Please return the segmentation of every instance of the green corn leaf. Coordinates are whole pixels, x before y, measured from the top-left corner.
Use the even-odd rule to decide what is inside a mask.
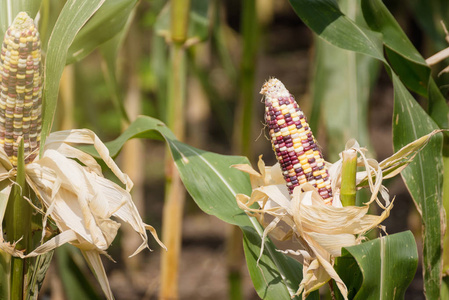
[[[375,0],[371,1],[362,1],[362,9],[368,25],[373,30],[382,33],[385,50],[388,58],[389,64],[404,84],[411,90],[429,99],[429,114],[440,128],[448,128],[449,122],[449,108],[444,97],[431,76],[430,70],[421,54],[417,51],[392,15],[380,0]]]
[[[429,144],[421,151],[417,155],[414,160],[401,174],[409,191],[413,198],[422,217],[423,227],[423,267],[425,291],[428,299],[438,299],[440,290],[442,265],[442,242],[445,218],[442,200],[443,167],[442,154],[442,133],[429,140]],[[393,121],[394,149],[396,151],[410,142],[430,132],[438,127],[433,121],[416,102],[398,78],[393,76],[395,94]]]
[[[375,32],[357,24],[341,12],[335,0],[290,0],[291,5],[296,13],[308,27],[312,29],[319,37],[340,48],[365,54],[378,59],[383,62],[386,62],[383,55],[383,51],[381,35]]]
[[[400,78],[408,88],[424,96],[427,96],[427,87],[430,74],[430,70],[425,61],[402,30],[394,18],[381,1],[376,0],[370,1],[362,1],[362,8],[366,22],[371,29],[382,34],[386,53],[390,64]]]
[[[47,55],[45,66],[43,98],[43,115],[42,124],[41,145],[45,145],[45,140],[50,132],[52,125],[57,103],[59,88],[59,83],[65,64],[68,50],[77,34],[83,26],[89,19],[101,6],[105,0],[93,0],[89,1],[77,0],[68,0],[61,12],[55,25],[52,33],[48,42]]]
[[[99,48],[101,54],[103,58],[103,72],[105,79],[107,85],[109,89],[111,97],[116,108],[120,113],[124,121],[129,122],[129,118],[125,109],[123,99],[123,92],[118,81],[117,74],[117,66],[118,56],[121,49],[125,40],[126,35],[133,19],[135,13],[135,9],[129,13],[127,18],[126,23],[120,31],[113,38],[102,44]]]
[[[403,232],[383,237],[354,246],[342,249],[342,256],[336,259],[336,269],[343,281],[353,283],[353,285],[348,285],[349,294],[347,298],[357,300],[373,300],[386,299],[391,300],[400,299],[404,299],[406,289],[412,281],[418,265],[418,256],[416,244],[413,235],[410,231]]]
[[[66,65],[82,59],[100,45],[109,40],[121,32],[127,23],[130,15],[138,0],[106,0],[104,3],[82,28],[77,34],[68,51],[67,56]]]

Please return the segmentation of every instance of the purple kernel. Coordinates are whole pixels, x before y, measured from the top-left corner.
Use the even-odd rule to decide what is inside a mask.
[[[308,161],[310,164],[314,162],[315,162],[315,158],[309,158]]]

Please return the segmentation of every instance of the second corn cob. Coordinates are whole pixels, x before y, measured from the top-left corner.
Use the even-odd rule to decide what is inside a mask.
[[[41,48],[39,34],[33,20],[24,12],[20,12],[5,33],[1,50],[0,61],[0,142],[13,165],[17,165],[18,138],[23,137],[25,162],[33,161],[40,143],[42,88]]]
[[[281,81],[274,78],[266,82],[262,88],[261,92],[264,96],[265,102],[265,119],[268,127],[273,149],[281,166],[283,175],[290,193],[293,193],[294,188],[304,183],[308,182],[314,186],[327,204],[332,204],[332,192],[330,178],[321,152],[310,129],[305,116],[298,106],[292,95],[290,94]]]

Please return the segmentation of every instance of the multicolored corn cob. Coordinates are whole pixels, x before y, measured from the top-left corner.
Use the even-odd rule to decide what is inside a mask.
[[[265,83],[260,93],[264,95],[265,101],[265,120],[268,126],[274,152],[281,166],[290,194],[292,194],[295,187],[307,182],[313,185],[328,205],[332,203],[332,192],[329,174],[327,169],[321,152],[316,143],[303,112],[299,108],[294,98],[285,87],[282,82],[274,78]]]
[[[18,138],[22,137],[24,141],[24,149],[25,163],[32,161],[37,154],[40,143],[41,121],[42,86],[41,45],[38,31],[33,21],[25,12],[20,12],[5,33],[1,50],[0,61],[0,142],[13,165],[17,165]]]

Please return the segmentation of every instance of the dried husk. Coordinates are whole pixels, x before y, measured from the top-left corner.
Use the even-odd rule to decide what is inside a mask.
[[[100,258],[100,254],[107,255],[106,251],[116,236],[120,224],[110,217],[114,217],[130,225],[141,236],[142,244],[131,256],[136,254],[148,247],[146,230],[149,230],[161,247],[165,248],[153,227],[143,222],[129,192],[133,185],[128,176],[121,171],[109,155],[108,149],[92,131],[83,129],[54,132],[47,139],[41,158],[36,158],[25,167],[26,181],[36,194],[42,205],[41,208],[34,207],[44,215],[44,220],[42,236],[42,245],[26,254],[15,249],[13,245],[2,240],[0,249],[12,255],[24,258],[40,255],[67,243],[74,245],[80,249],[90,266],[94,270],[102,288],[108,299],[114,299]],[[100,166],[93,157],[73,147],[77,145],[93,145],[102,159],[124,186],[124,188],[113,182],[103,177]],[[3,149],[0,146],[0,181],[15,177],[15,171]],[[60,233],[44,243],[45,228],[49,217],[59,229]]]

